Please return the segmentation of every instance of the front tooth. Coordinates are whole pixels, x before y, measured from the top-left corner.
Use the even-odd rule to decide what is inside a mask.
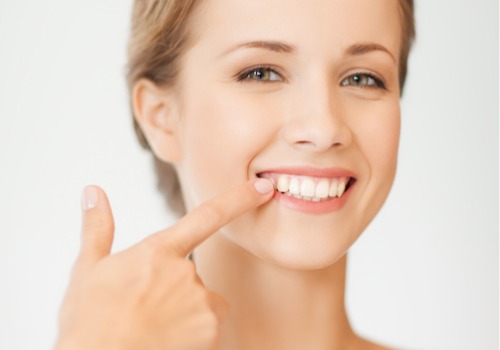
[[[278,180],[277,189],[279,192],[284,193],[288,191],[289,189],[289,180],[287,176],[280,176]]]
[[[337,178],[333,178],[331,184],[330,183],[329,193],[329,197],[336,197],[338,192],[338,180]]]
[[[291,178],[289,184],[289,189],[288,191],[293,195],[299,195],[300,193],[300,184],[298,179],[296,178]]]
[[[305,197],[314,197],[315,193],[315,184],[313,180],[305,178],[306,179],[302,179],[300,190],[301,195]]]
[[[328,180],[324,179],[319,181],[316,187],[315,196],[315,197],[322,198],[327,198],[329,193],[329,184]]]
[[[346,177],[342,177],[339,182],[339,185],[337,191],[337,196],[340,198],[343,194],[345,190],[346,186],[347,179]]]

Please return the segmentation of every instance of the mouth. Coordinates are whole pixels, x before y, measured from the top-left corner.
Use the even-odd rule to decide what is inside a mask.
[[[284,202],[295,209],[307,209],[306,212],[314,208],[323,212],[327,207],[333,210],[340,209],[345,201],[348,194],[357,181],[355,176],[351,172],[344,170],[325,170],[303,169],[288,169],[284,170],[267,171],[258,173],[256,177],[267,178],[272,182],[280,202]]]

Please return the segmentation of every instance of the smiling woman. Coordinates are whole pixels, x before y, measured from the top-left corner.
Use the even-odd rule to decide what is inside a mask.
[[[109,255],[113,226],[104,192],[93,186],[84,191],[84,241],[61,315],[61,333],[57,348],[154,349],[385,349],[353,332],[344,306],[346,253],[380,209],[389,192],[395,175],[400,127],[400,96],[405,78],[407,56],[414,35],[412,1],[324,0],[287,2],[263,0],[247,2],[227,0],[193,1],[136,1],[129,50],[129,82],[136,127],[142,142],[154,152],[158,169],[171,166],[171,174],[159,172],[160,178],[177,177],[185,211],[189,213],[169,230],[155,234],[124,253]],[[105,325],[112,319],[119,320],[112,331]],[[184,259],[193,252],[194,261]],[[127,289],[118,297],[115,292]]]
[[[162,83],[156,79],[136,79],[133,92],[136,118],[157,158],[174,166],[188,211],[228,188],[257,177],[277,178],[282,175],[290,179],[291,190],[274,195],[276,200],[232,222],[195,251],[200,268],[216,261],[208,251],[206,262],[202,262],[210,243],[222,237],[265,261],[295,269],[317,269],[332,265],[341,258],[377,212],[388,194],[395,172],[399,134],[400,65],[398,59],[402,45],[401,7],[399,1],[386,1],[374,4],[369,1],[359,1],[348,4],[341,1],[317,1],[306,6],[299,2],[282,9],[280,2],[265,5],[268,11],[252,17],[264,3],[242,4],[230,1],[210,1],[198,4],[191,12],[185,34],[186,50],[175,62],[179,71],[171,83]],[[319,201],[308,200],[317,184],[327,182],[333,189],[339,182],[344,188],[349,180],[350,185],[344,195]],[[277,25],[276,13],[289,25]],[[356,13],[355,21],[346,20],[350,13]],[[310,189],[302,192],[301,187]]]
[[[128,79],[136,128],[144,145],[152,149],[161,179],[177,179],[180,198],[171,197],[188,213],[175,226],[148,237],[128,250],[110,255],[113,229],[110,207],[103,191],[94,185],[86,188],[83,195],[83,243],[62,310],[58,349],[319,349],[382,349],[386,348],[358,335],[352,327],[344,305],[347,252],[377,214],[387,198],[395,177],[400,131],[400,98],[405,81],[407,60],[414,34],[412,0],[337,0],[291,1],[272,0],[135,1],[129,51]],[[184,259],[192,252],[193,260]]]

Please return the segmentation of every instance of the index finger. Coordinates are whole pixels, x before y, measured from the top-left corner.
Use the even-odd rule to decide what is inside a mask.
[[[157,244],[163,245],[184,257],[190,253],[201,243],[228,223],[247,212],[259,206],[270,199],[272,195],[274,187],[270,180],[262,178],[261,179],[249,181],[200,205],[180,219],[178,223],[172,227],[157,233],[150,237]]]

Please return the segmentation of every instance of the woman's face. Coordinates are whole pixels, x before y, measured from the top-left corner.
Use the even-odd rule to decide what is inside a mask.
[[[337,261],[355,241],[380,208],[388,194],[395,174],[400,124],[398,66],[401,35],[401,27],[397,0],[251,0],[206,0],[191,15],[189,28],[194,43],[182,58],[176,96],[181,157],[176,164],[188,209],[244,181],[258,177],[271,177],[279,188],[272,200],[228,225],[219,234],[264,260],[292,268],[311,269],[324,267]]]

